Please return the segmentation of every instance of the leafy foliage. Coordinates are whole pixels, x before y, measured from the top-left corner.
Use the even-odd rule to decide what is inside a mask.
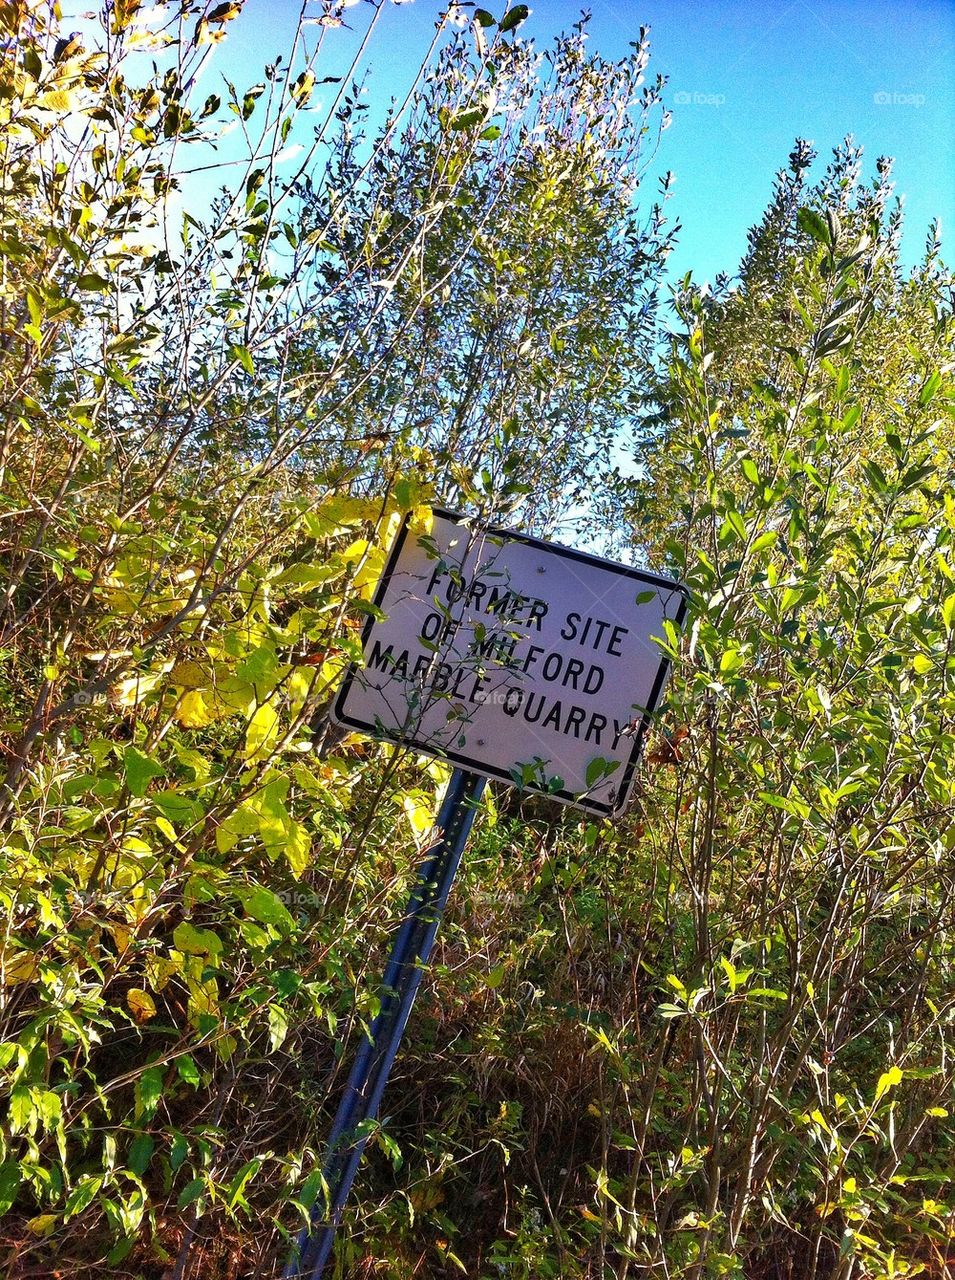
[[[288,57],[267,67],[261,84],[199,96],[196,84],[241,5],[115,3],[78,33],[62,31],[55,7],[20,0],[2,6],[2,402],[3,595],[0,604],[2,795],[0,1006],[8,1110],[1,1133],[0,1194],[22,1266],[69,1258],[72,1270],[184,1271],[212,1241],[271,1266],[318,1192],[317,1152],[346,1039],[379,1000],[363,981],[427,828],[442,769],[427,782],[406,756],[347,741],[327,719],[328,696],[357,641],[389,540],[404,514],[426,530],[434,497],[505,512],[533,494],[539,524],[556,519],[567,475],[593,475],[639,370],[625,343],[647,330],[638,310],[662,258],[664,235],[658,211],[643,228],[630,210],[631,174],[659,90],[638,90],[647,48],[617,68],[586,57],[580,28],[555,48],[551,84],[540,83],[541,60],[521,38],[522,6],[458,34],[442,25],[420,89],[373,131],[364,127],[358,61],[316,109],[321,44],[340,23],[340,6],[325,5],[317,44],[303,22]],[[606,391],[563,332],[613,355],[620,373]],[[230,184],[204,209],[195,180],[221,157]],[[553,428],[519,447],[522,417],[539,408]],[[240,1225],[253,1215],[281,1225],[247,1243]],[[587,279],[613,269],[615,288],[595,304]],[[471,329],[476,363],[454,367],[453,354]],[[574,191],[590,193],[589,217],[576,217]]]
[[[543,59],[521,37],[526,5],[439,32],[419,89],[375,130],[365,125],[357,62],[316,113],[320,49],[343,19],[330,3],[256,85],[198,97],[195,83],[242,5],[112,3],[102,29],[64,33],[46,3],[0,4],[2,219],[0,730],[3,762],[0,1194],[14,1270],[153,1276],[268,1274],[319,1192],[322,1143],[353,1034],[378,1011],[381,951],[447,770],[343,735],[327,718],[328,697],[357,640],[391,534],[406,513],[424,531],[436,499],[550,530],[585,502],[611,513],[604,535],[688,582],[694,602],[685,634],[660,637],[675,663],[666,715],[648,751],[637,803],[624,822],[592,824],[511,793],[490,794],[338,1254],[342,1274],[598,1277],[799,1274],[840,1280],[945,1273],[952,1252],[953,708],[952,292],[934,234],[919,268],[903,273],[887,161],[869,186],[850,143],[813,186],[811,149],[798,142],[735,280],[678,286],[663,356],[652,359],[655,287],[669,232],[634,200],[644,139],[664,125],[659,82],[645,87],[646,33],[621,65],[586,56],[580,26]],[[620,426],[641,410],[644,480],[625,482],[612,468]],[[189,177],[221,156],[235,178],[203,211]]]

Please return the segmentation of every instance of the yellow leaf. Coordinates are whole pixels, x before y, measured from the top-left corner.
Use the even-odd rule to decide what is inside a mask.
[[[165,987],[170,979],[181,971],[181,961],[159,956],[146,957],[145,966],[146,974],[151,987],[154,991],[159,992]]]
[[[111,695],[114,701],[121,705],[128,706],[135,705],[143,700],[147,694],[154,690],[163,679],[164,670],[142,673],[119,682],[111,689]]]
[[[235,1052],[238,1046],[236,1038],[230,1035],[227,1035],[215,1041],[215,1050],[221,1061],[226,1062],[230,1059]]]
[[[183,955],[182,968],[189,991],[189,996],[187,1012],[191,1025],[197,1025],[201,1014],[218,1015],[219,1009],[218,999],[219,989],[215,977],[202,978],[208,962],[207,955]]]
[[[447,785],[453,771],[450,765],[440,759],[421,756],[416,758],[416,763],[424,767],[429,776],[435,780],[439,787],[439,791]]]
[[[155,1003],[151,995],[143,989],[134,988],[127,991],[127,1003],[137,1023],[141,1025],[155,1016],[157,1011]]]
[[[242,5],[240,0],[225,0],[225,2],[218,4],[208,15],[209,22],[224,23],[233,20],[241,11]]]
[[[377,537],[383,551],[389,548],[397,535],[403,521],[402,512],[396,510],[387,516],[383,524],[379,527]]]
[[[14,951],[5,949],[0,951],[0,972],[4,986],[14,986],[30,981],[35,977],[38,967],[37,962],[33,954],[27,951]]]
[[[298,878],[302,875],[308,866],[310,854],[310,835],[303,826],[293,819],[288,819],[287,834],[284,846],[284,854],[294,876]]]
[[[337,496],[324,501],[318,509],[306,512],[303,517],[307,536],[318,539],[341,533],[360,524],[367,519],[373,519],[377,509],[374,504],[365,499]]]
[[[245,753],[247,758],[266,758],[270,753],[278,736],[279,718],[274,706],[269,702],[265,702],[257,708],[249,721],[246,732]]]
[[[254,706],[255,692],[253,685],[234,675],[221,675],[216,678],[214,693],[214,701],[220,715],[224,715],[232,711],[246,713]]]
[[[37,99],[39,107],[61,112],[70,112],[76,107],[78,100],[78,94],[61,89],[57,89],[43,94]]]
[[[108,930],[113,939],[119,953],[121,954],[127,950],[133,937],[132,931],[124,925],[114,922],[107,924]]]
[[[955,591],[945,598],[942,609],[942,618],[947,632],[951,632],[955,626]]]
[[[826,1133],[831,1133],[831,1130],[826,1121],[822,1113],[819,1109],[814,1109],[810,1114],[810,1119],[820,1126]]]
[[[26,1224],[29,1231],[36,1236],[43,1237],[50,1235],[54,1229],[58,1221],[58,1215],[50,1213],[46,1213],[32,1218]]]
[[[185,728],[201,728],[213,723],[218,717],[213,707],[209,705],[204,694],[197,689],[193,689],[184,695],[179,702],[175,714],[177,721]]]
[[[169,674],[172,682],[186,689],[201,689],[209,686],[212,676],[211,671],[198,662],[190,660],[176,663]]]
[[[357,539],[342,552],[340,557],[345,563],[355,565],[355,571],[350,583],[356,591],[360,592],[364,589],[372,587],[378,582],[385,562],[385,549],[381,546],[375,546],[366,539]]]
[[[315,84],[315,75],[311,69],[305,69],[298,77],[292,86],[290,92],[297,105],[302,106],[307,103]]]
[[[293,669],[289,677],[287,685],[287,691],[290,707],[293,712],[297,713],[304,705],[311,692],[313,684],[318,678],[313,667],[300,666]]]
[[[420,505],[414,508],[409,519],[409,533],[415,536],[430,534],[432,530],[434,519],[433,512],[430,506]]]
[[[260,815],[241,804],[217,826],[215,836],[217,849],[222,853],[228,853],[243,836],[258,834],[261,823]]]
[[[154,820],[155,825],[166,838],[173,843],[176,843],[178,838],[174,828],[170,822],[165,817],[157,816]]]
[[[111,34],[117,34],[124,30],[131,22],[141,6],[141,0],[115,0],[111,7]]]
[[[423,791],[411,791],[403,793],[399,793],[395,798],[399,800],[402,808],[416,837],[421,838],[431,831],[434,823],[434,817],[429,798]]]
[[[903,1074],[899,1067],[893,1066],[880,1076],[876,1088],[874,1101],[877,1102],[894,1087],[902,1081]]]

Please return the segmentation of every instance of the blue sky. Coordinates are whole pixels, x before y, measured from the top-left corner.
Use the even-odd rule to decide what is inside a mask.
[[[784,164],[797,134],[814,141],[822,164],[847,132],[864,146],[869,173],[878,154],[895,156],[895,185],[905,199],[907,221],[903,252],[908,262],[918,259],[930,218],[939,215],[947,243],[955,223],[955,0],[822,0],[764,3],[759,0],[597,0],[592,4],[591,47],[606,57],[624,56],[642,23],[651,26],[651,74],[660,71],[670,79],[665,97],[673,115],[644,191],[648,201],[656,194],[655,174],[671,169],[677,178],[669,210],[684,226],[670,269],[676,274],[692,268],[697,279],[711,279],[721,269],[733,271],[745,249],[746,230],[757,221],[769,197],[773,173]],[[389,6],[371,45],[369,91],[373,104],[403,91],[431,38],[441,4],[432,0]],[[298,0],[248,0],[242,16],[232,24],[217,66],[241,86],[260,78],[262,64],[288,46],[299,11]],[[580,6],[567,0],[539,0],[521,31],[541,44],[579,18]],[[327,46],[335,62],[353,37],[341,30],[328,33]],[[482,1],[499,17],[504,5]],[[359,9],[346,14],[362,26]]]

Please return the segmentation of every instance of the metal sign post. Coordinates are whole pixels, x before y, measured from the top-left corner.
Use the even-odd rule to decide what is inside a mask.
[[[323,1173],[328,1195],[319,1195],[310,1226],[302,1230],[294,1255],[283,1273],[287,1280],[319,1280],[332,1253],[335,1232],[367,1142],[367,1122],[374,1120],[437,932],[485,784],[484,777],[455,768],[450,779],[436,825],[436,839],[422,863],[405,914],[396,931],[383,981],[381,1010],[360,1045],[332,1127]]]
[[[436,825],[436,839],[423,862],[404,917],[393,938],[380,1011],[360,1045],[333,1126],[323,1171],[326,1187],[284,1273],[286,1280],[319,1280],[332,1253],[334,1236],[418,989],[487,776],[604,817],[620,813],[632,792],[641,747],[668,673],[669,662],[657,641],[664,634],[672,641],[686,610],[685,588],[659,575],[437,510],[423,529],[407,517],[394,543],[362,635],[363,661],[348,669],[335,702],[335,718],[343,725],[441,758],[455,765]]]

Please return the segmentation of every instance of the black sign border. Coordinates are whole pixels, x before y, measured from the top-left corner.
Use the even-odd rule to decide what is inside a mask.
[[[681,598],[674,621],[679,628],[686,614],[689,591],[684,585],[672,579],[509,529],[483,523],[477,518],[435,507],[431,509],[435,516],[466,528],[473,524],[484,535],[510,542],[517,542],[585,564],[611,570],[634,581],[676,592]],[[670,666],[669,658],[661,654],[661,660],[639,728],[633,736],[633,746],[624,767],[622,784],[618,791],[620,798],[615,806],[592,800],[566,789],[552,792],[532,784],[519,788],[604,817],[619,816],[628,804],[645,738],[652,717],[657,708]],[[347,668],[332,708],[332,716],[341,725],[420,752],[514,787],[518,786],[511,773],[480,763],[451,749],[436,750],[434,746],[395,734],[383,734],[378,725],[355,719],[345,712],[345,702],[361,666],[352,662]],[[384,567],[372,600],[374,606],[380,609],[407,537],[412,517],[410,511],[404,518]],[[366,650],[376,619],[369,614],[361,630],[362,651]]]

